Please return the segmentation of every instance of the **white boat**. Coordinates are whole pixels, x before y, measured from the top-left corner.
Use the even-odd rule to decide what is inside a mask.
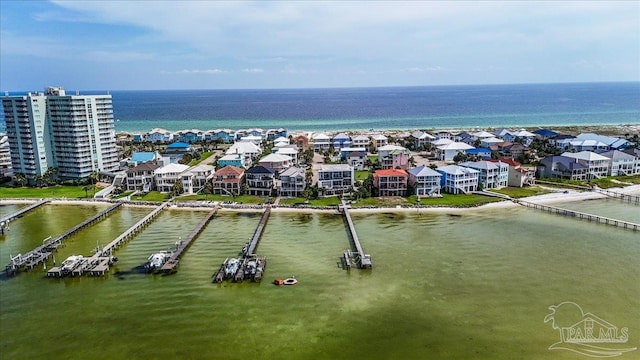
[[[145,268],[149,271],[153,271],[153,270],[161,268],[170,257],[171,253],[167,251],[160,251],[162,252],[155,253],[149,256],[147,263],[145,264]]]
[[[240,264],[240,263],[239,259],[235,258],[229,258],[225,263],[224,271],[225,273],[225,278],[229,278],[235,276],[239,268]]]
[[[66,273],[72,272],[73,270],[81,264],[84,259],[82,255],[72,255],[65,259],[61,264],[60,268],[61,272]]]

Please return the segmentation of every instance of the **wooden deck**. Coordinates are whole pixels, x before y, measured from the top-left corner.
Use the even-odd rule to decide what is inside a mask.
[[[82,261],[71,273],[72,276],[80,276],[86,273],[92,276],[104,276],[111,266],[116,260],[111,254],[116,248],[129,239],[144,227],[154,220],[171,202],[167,201],[159,206],[141,220],[103,247],[97,248],[94,254],[90,257]],[[53,268],[48,271],[47,275],[51,277],[59,277],[68,275],[60,273],[60,268]]]
[[[350,237],[355,248],[355,253],[348,251],[343,254],[346,264],[348,270],[350,267],[351,258],[355,259],[357,263],[359,268],[363,269],[368,268],[372,268],[372,264],[370,255],[365,253],[361,245],[354,225],[348,211],[349,206],[342,199],[342,205],[339,206],[339,211],[343,214],[348,226],[347,227]]]
[[[31,270],[48,259],[57,248],[63,245],[63,241],[70,236],[80,230],[108,216],[123,204],[119,202],[102,211],[88,219],[68,230],[62,234],[54,238],[49,237],[43,241],[43,244],[30,251],[24,255],[19,254],[17,257],[12,257],[10,262],[4,267],[7,274],[12,275],[23,270]]]
[[[27,212],[36,208],[49,202],[51,200],[41,200],[37,202],[24,207],[13,213],[0,219],[0,233],[4,233],[4,230],[8,227],[8,223],[12,220],[22,215]]]
[[[219,205],[216,205],[213,210],[208,213],[205,217],[187,237],[179,242],[175,250],[171,255],[162,267],[160,271],[164,273],[174,273],[178,264],[180,257],[185,250],[189,247],[191,243],[202,231],[209,221],[213,218],[220,207]]]
[[[607,225],[614,226],[633,231],[640,231],[640,224],[606,217],[602,216],[575,211],[552,206],[544,205],[516,199],[512,199],[516,203],[528,207],[545,211],[551,213],[580,219],[590,221],[596,222]]]

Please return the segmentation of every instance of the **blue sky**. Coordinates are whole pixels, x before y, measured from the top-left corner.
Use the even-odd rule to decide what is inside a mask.
[[[288,1],[225,2],[221,1],[25,1],[1,0],[0,5],[0,91],[40,90],[49,85],[59,85],[71,90],[286,88],[518,83],[613,81],[640,81],[640,1],[543,1],[537,2],[515,1],[478,2],[474,1],[372,2]]]

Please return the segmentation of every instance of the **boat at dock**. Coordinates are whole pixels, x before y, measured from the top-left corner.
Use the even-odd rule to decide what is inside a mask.
[[[144,266],[147,272],[151,272],[159,270],[167,261],[171,257],[172,253],[168,251],[161,251],[150,255],[147,261]]]
[[[60,266],[57,268],[52,268],[49,272],[49,274],[53,274],[54,269],[58,269],[58,275],[56,275],[60,277],[67,276],[73,273],[73,271],[80,267],[84,263],[86,259],[81,255],[71,255],[61,262]]]

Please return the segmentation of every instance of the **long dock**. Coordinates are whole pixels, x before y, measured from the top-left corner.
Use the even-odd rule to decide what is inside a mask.
[[[365,253],[361,245],[356,231],[348,210],[349,206],[342,200],[342,205],[339,206],[339,211],[343,214],[348,225],[349,234],[355,248],[355,255],[351,250],[347,250],[343,255],[345,263],[345,268],[350,269],[351,265],[351,261],[353,258],[356,262],[359,268],[363,269],[368,268],[372,268],[372,264],[370,255]]]
[[[145,226],[149,224],[163,210],[172,202],[167,201],[156,208],[141,220],[120,235],[105,246],[100,248],[96,248],[95,253],[90,257],[78,261],[78,263],[70,273],[66,271],[63,266],[51,268],[46,275],[50,277],[79,276],[88,273],[93,276],[100,276],[105,274],[109,269],[111,264],[117,260],[112,254],[113,250],[124,242],[128,240]]]
[[[528,207],[545,211],[551,213],[578,218],[584,220],[591,221],[635,231],[640,231],[640,224],[606,217],[572,210],[565,209],[557,207],[539,204],[517,199],[512,199],[516,203]]]
[[[213,210],[208,213],[205,217],[187,237],[179,242],[175,250],[168,259],[165,263],[160,270],[165,273],[173,273],[178,270],[175,269],[178,264],[180,257],[185,250],[189,247],[191,243],[202,231],[209,221],[213,218],[220,207],[219,205],[216,205]]]
[[[253,255],[260,239],[263,233],[271,212],[271,207],[267,207],[267,208],[262,215],[258,225],[250,241],[247,249],[244,255]]]
[[[43,244],[30,251],[24,255],[19,254],[15,257],[11,257],[11,260],[5,267],[7,274],[12,275],[23,270],[30,270],[47,260],[58,247],[62,246],[63,241],[70,236],[80,230],[108,216],[123,204],[122,202],[118,202],[88,219],[61,234],[55,238],[49,237],[43,241]]]
[[[226,280],[231,279],[235,282],[240,282],[246,279],[250,279],[255,282],[260,282],[262,278],[264,270],[266,266],[266,257],[260,257],[254,253],[263,233],[269,218],[271,211],[270,205],[263,213],[254,233],[249,242],[241,250],[238,258],[228,258],[222,263],[220,267],[213,275],[213,283],[219,283]]]
[[[51,200],[41,200],[37,202],[24,207],[13,213],[0,219],[0,233],[4,233],[5,228],[7,228],[10,221],[22,215],[27,212],[36,208],[49,202]]]
[[[607,196],[624,201],[637,205],[640,205],[640,196],[636,195],[632,195],[616,192],[610,190],[604,189],[597,189],[596,191]]]

